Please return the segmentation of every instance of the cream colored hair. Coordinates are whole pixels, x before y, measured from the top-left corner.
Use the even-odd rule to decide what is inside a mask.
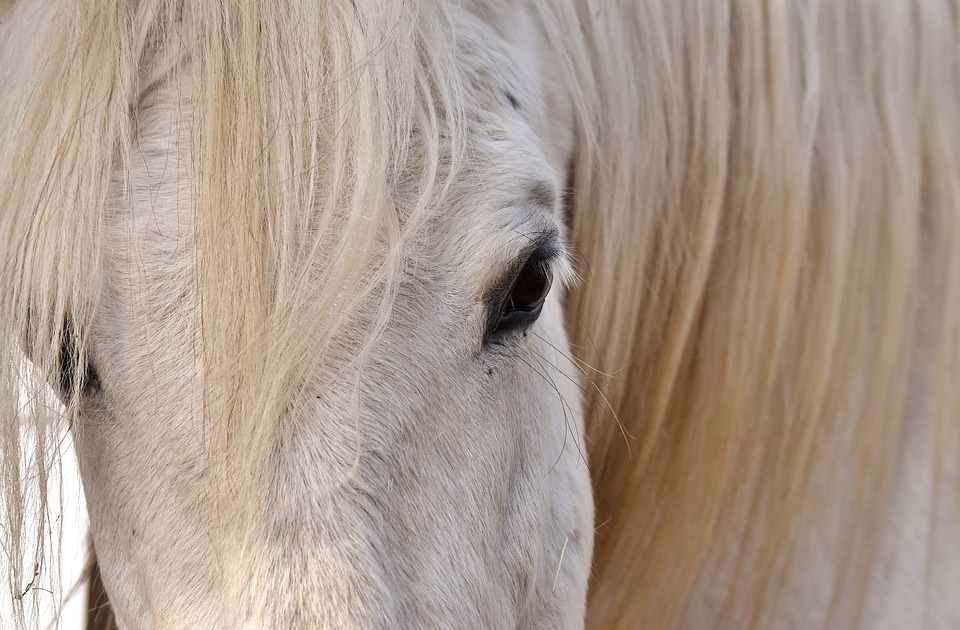
[[[860,618],[878,541],[904,425],[928,413],[935,418],[939,449],[928,465],[934,482],[960,454],[960,38],[956,2],[734,2],[653,0],[545,9],[578,97],[580,151],[574,165],[572,221],[586,281],[571,297],[568,325],[581,358],[609,374],[587,420],[593,435],[590,454],[598,508],[593,584],[586,622],[590,628],[773,627],[796,580],[806,533],[837,500],[844,504],[834,523],[833,567],[812,579],[828,581],[827,627],[853,627]],[[958,497],[935,488],[931,530],[957,531],[938,515],[937,502],[955,505]],[[710,609],[697,624],[686,611]],[[928,565],[941,550],[929,548]]]
[[[767,627],[781,612],[807,529],[838,496],[844,500],[828,624],[844,628],[858,621],[894,471],[898,440],[918,398],[932,411],[939,437],[932,478],[958,456],[960,400],[960,72],[958,6],[948,2],[633,0],[616,3],[543,1],[538,8],[560,58],[576,109],[578,148],[572,167],[571,221],[583,282],[569,297],[569,326],[579,358],[606,376],[585,368],[584,388],[598,392],[587,416],[599,518],[588,624],[595,629],[680,626],[691,603],[709,597],[717,627]],[[197,241],[202,246],[203,364],[197,400],[225,469],[245,471],[223,492],[224,523],[244,504],[272,425],[244,418],[272,418],[289,399],[308,349],[304,329],[329,342],[359,299],[374,292],[381,296],[370,339],[386,323],[398,262],[393,255],[458,170],[462,102],[468,97],[443,54],[453,36],[443,10],[428,3],[362,2],[309,4],[324,15],[300,20],[300,4],[124,3],[86,0],[72,10],[0,3],[0,36],[0,342],[0,390],[5,551],[10,557],[9,591],[18,595],[55,554],[46,533],[46,486],[64,420],[72,416],[54,400],[44,375],[81,372],[85,354],[84,324],[97,297],[95,269],[106,193],[132,147],[138,103],[163,81],[185,81],[177,69],[186,57],[194,63]],[[411,216],[396,217],[387,200],[399,187],[424,199]],[[322,42],[328,57],[312,65],[295,54],[298,37]],[[415,177],[403,169],[414,135],[426,149]],[[84,380],[64,378],[68,404]],[[27,531],[40,533],[36,548],[24,549]],[[40,517],[24,519],[32,500]],[[309,313],[295,323],[285,314]]]

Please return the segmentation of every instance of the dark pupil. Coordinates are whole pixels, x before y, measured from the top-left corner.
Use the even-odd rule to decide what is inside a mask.
[[[547,265],[539,263],[528,263],[519,274],[503,307],[503,314],[512,311],[532,311],[538,309],[543,303],[549,291],[552,281],[552,276]]]

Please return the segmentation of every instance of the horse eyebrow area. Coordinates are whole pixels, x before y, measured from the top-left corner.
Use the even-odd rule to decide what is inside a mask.
[[[528,191],[526,199],[528,203],[541,206],[550,209],[555,208],[557,203],[557,194],[553,185],[544,181],[533,183]]]

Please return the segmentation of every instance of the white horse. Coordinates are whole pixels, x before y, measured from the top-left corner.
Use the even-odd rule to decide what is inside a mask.
[[[579,628],[960,627],[960,85],[960,6],[946,0],[889,3],[821,0],[465,0],[224,2],[83,0],[63,3],[6,0],[0,6],[0,391],[4,513],[2,534],[19,628],[30,623],[35,596],[57,572],[46,487],[65,425],[74,434],[102,582],[120,628]]]

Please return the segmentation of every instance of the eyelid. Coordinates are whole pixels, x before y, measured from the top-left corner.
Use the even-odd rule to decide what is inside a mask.
[[[553,234],[520,253],[515,260],[512,267],[512,279],[516,276],[527,262],[531,260],[548,267],[553,275],[553,287],[566,288],[576,281],[576,274],[571,263],[568,252],[568,248],[558,232]]]
[[[557,233],[546,232],[534,237],[527,237],[531,239],[529,245],[518,252],[512,259],[501,271],[497,280],[489,289],[494,290],[511,284],[526,264],[531,260],[541,264],[547,265],[556,273],[555,266],[563,266],[566,258],[566,250]]]

